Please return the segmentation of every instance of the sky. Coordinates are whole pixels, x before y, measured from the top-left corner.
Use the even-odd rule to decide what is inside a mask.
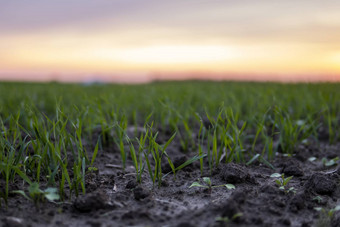
[[[143,82],[155,79],[184,79],[189,78],[210,79],[244,79],[249,80],[316,81],[321,80],[340,81],[340,1],[302,0],[297,1],[277,0],[173,0],[169,1],[143,0],[30,0],[0,0],[0,80],[45,80],[77,81],[96,80],[129,81]]]

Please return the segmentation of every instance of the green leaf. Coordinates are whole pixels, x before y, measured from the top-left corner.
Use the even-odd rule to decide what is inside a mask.
[[[190,186],[189,188],[194,187],[200,187],[209,188],[206,186],[202,185],[198,182],[193,182]]]
[[[246,165],[250,165],[251,164],[255,161],[260,157],[260,154],[255,154],[257,155],[254,155],[252,159],[246,163]]]
[[[259,160],[272,169],[275,170],[274,166],[268,161],[261,156],[260,156]],[[273,141],[271,139],[271,147],[273,145]],[[273,148],[269,149],[272,150],[272,149]]]
[[[25,180],[27,183],[32,184],[31,180],[28,178],[28,176],[17,167],[13,167],[14,171],[24,180]]]
[[[286,185],[287,185],[289,181],[294,177],[292,176],[289,177],[284,179],[283,184]]]
[[[216,216],[215,221],[221,222],[225,222],[227,223],[231,220],[227,217],[217,217]]]
[[[176,174],[176,170],[174,165],[172,161],[166,152],[165,153],[165,154],[167,158],[169,164],[174,174]]]
[[[188,160],[179,166],[175,168],[175,172],[176,171],[180,170],[196,161],[207,156],[207,154],[202,154],[204,155],[198,156],[197,155]],[[163,178],[168,175],[169,174],[167,174],[163,176]]]
[[[97,155],[99,146],[99,138],[98,140],[94,150],[92,158],[90,165],[93,166],[93,164]]]
[[[294,187],[290,187],[288,190],[288,192],[293,192],[295,195],[296,191]]]
[[[225,187],[229,190],[236,189],[236,187],[232,184],[225,184]]]
[[[45,193],[45,198],[49,200],[49,201],[53,201],[61,199],[60,198],[59,194],[57,193],[57,189],[55,188],[47,188],[45,191],[46,195]]]
[[[243,216],[243,213],[237,213],[232,216],[232,220],[234,220],[239,217]]]
[[[175,137],[177,133],[176,131],[168,141],[167,141],[162,150],[165,151],[167,147],[168,147]]]
[[[39,189],[39,184],[37,182],[33,182],[29,187],[28,190],[30,195],[35,194],[43,193],[43,191]]]
[[[281,174],[277,173],[273,173],[270,177],[274,178],[278,178],[281,177]]]
[[[326,167],[331,167],[329,166],[337,165],[337,162],[339,158],[338,157],[333,159],[332,159],[328,161],[325,161],[324,164]]]
[[[88,171],[93,172],[98,171],[98,168],[94,167],[88,167]]]
[[[20,190],[16,190],[11,192],[18,194],[19,194],[23,196],[27,199],[31,201],[34,201],[32,199],[28,197],[24,191]]]
[[[337,205],[334,209],[334,211],[339,211],[340,209],[340,205]]]
[[[324,209],[321,207],[315,207],[314,210],[318,211],[322,211]]]
[[[276,184],[279,186],[283,185],[281,184],[283,183],[279,180],[275,180]]]
[[[316,160],[318,158],[314,157],[310,157],[309,159],[308,157],[308,161],[312,162]]]
[[[203,181],[208,185],[211,186],[212,185],[211,180],[209,177],[203,177]]]

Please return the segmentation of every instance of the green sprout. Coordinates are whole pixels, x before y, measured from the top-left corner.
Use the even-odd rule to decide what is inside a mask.
[[[332,159],[328,160],[328,159],[324,157],[321,161],[322,161],[323,166],[328,167],[334,166],[337,165],[337,161],[339,160],[339,157],[336,157]]]
[[[318,196],[316,196],[311,200],[314,201],[318,201],[316,202],[320,204],[322,201],[323,200],[322,197]]]
[[[335,206],[335,207],[331,209],[327,209],[320,207],[315,207],[314,209],[318,211],[320,211],[326,214],[327,214],[327,216],[331,218],[332,216],[333,218],[333,216],[336,211],[340,211],[340,205],[339,205]]]
[[[288,184],[293,177],[294,176],[292,176],[285,178],[283,172],[282,174],[276,173],[275,173],[270,176],[270,177],[274,178],[278,178],[280,179],[276,179],[275,182],[279,187],[279,189],[285,191],[283,192],[287,193],[287,194],[291,192],[295,194],[296,192],[295,188],[293,187],[289,187],[288,189]]]
[[[331,221],[336,211],[340,211],[340,205],[338,205],[333,208],[329,209],[328,209],[320,207],[316,207],[313,209],[320,212],[320,215],[318,221],[316,222],[316,226],[331,226]]]
[[[35,206],[38,208],[39,203],[44,201],[46,199],[51,202],[53,202],[60,199],[60,197],[58,193],[56,188],[48,188],[44,190],[42,190],[39,188],[39,184],[37,182],[33,182],[28,188],[28,195],[22,190],[17,190],[12,192],[19,194],[20,194],[30,201],[34,202]]]
[[[215,185],[212,185],[211,179],[208,177],[203,177],[203,180],[204,184],[202,184],[199,182],[193,182],[189,188],[194,187],[200,187],[208,189],[209,194],[211,194],[213,188],[224,187],[225,187],[229,190],[235,189],[235,186],[232,184]]]

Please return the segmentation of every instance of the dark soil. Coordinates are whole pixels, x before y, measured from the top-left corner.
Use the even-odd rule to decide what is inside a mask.
[[[87,174],[87,193],[70,199],[63,203],[57,204],[46,202],[41,204],[37,207],[32,203],[19,195],[11,195],[7,210],[3,205],[0,209],[0,226],[88,226],[92,227],[109,226],[203,226],[340,226],[340,211],[336,211],[333,215],[328,215],[328,210],[333,208],[339,203],[340,195],[339,185],[340,177],[340,170],[337,165],[325,168],[320,160],[324,157],[333,157],[339,155],[340,144],[334,145],[327,145],[327,141],[320,144],[312,143],[308,145],[300,145],[293,157],[286,157],[279,153],[275,160],[271,162],[275,170],[260,162],[255,162],[249,166],[233,163],[227,164],[223,163],[209,175],[209,169],[204,170],[204,176],[210,176],[213,185],[218,185],[230,183],[235,185],[236,190],[229,190],[224,187],[214,188],[210,191],[203,188],[189,188],[192,182],[198,181],[201,176],[198,161],[177,173],[176,181],[171,173],[166,177],[160,188],[153,187],[148,174],[144,172],[142,184],[136,184],[134,169],[129,162],[124,173],[120,167],[120,159],[119,152],[113,147],[107,147],[97,155],[96,166],[100,171]],[[274,179],[269,176],[274,173],[284,173],[286,177],[294,176],[286,188],[294,187],[295,192],[286,192],[277,186]],[[176,165],[180,165],[195,153],[186,154],[180,151],[180,145],[175,143],[168,149]],[[12,190],[22,188],[22,182],[17,182],[16,185],[11,185]],[[165,163],[163,167],[164,173],[172,170]],[[307,159],[313,156],[318,159],[312,162]],[[325,211],[316,211],[315,207],[322,207]]]

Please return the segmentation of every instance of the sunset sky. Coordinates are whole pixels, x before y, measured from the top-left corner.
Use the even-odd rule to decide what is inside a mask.
[[[49,80],[91,80],[97,77],[105,80],[142,81],[152,78],[205,78],[210,77],[217,78],[281,80],[340,80],[340,0],[304,0],[298,1],[276,0],[204,0],[173,0],[169,1],[143,0],[57,0],[53,1],[41,0],[0,0],[0,79]]]

